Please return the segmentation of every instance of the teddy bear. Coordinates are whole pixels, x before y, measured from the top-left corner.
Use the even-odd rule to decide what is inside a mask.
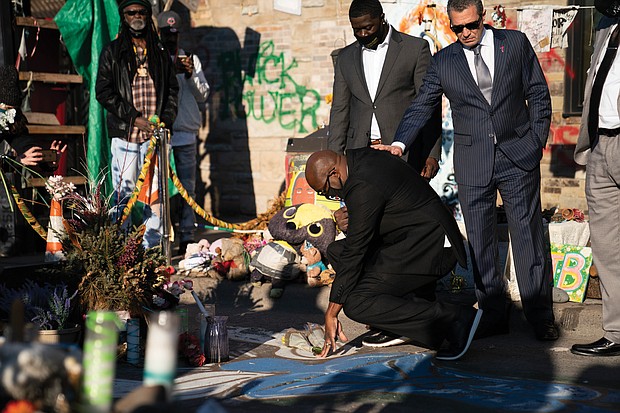
[[[329,244],[334,241],[337,232],[336,225],[331,210],[323,206],[303,203],[279,210],[268,223],[268,231],[274,239],[260,250],[253,259],[252,264],[255,270],[251,276],[253,283],[257,285],[264,281],[271,281],[272,285],[270,293],[271,298],[279,298],[283,293],[285,285],[289,282],[296,280],[301,272],[301,260],[303,243],[307,241],[319,252],[319,258],[315,265],[320,261],[325,265],[324,259]]]
[[[217,255],[211,262],[211,267],[207,272],[208,276],[219,279],[226,278],[230,280],[236,281],[245,279],[250,272],[249,267],[249,255],[245,249],[243,240],[236,238],[222,238],[219,246],[215,247],[215,252]]]
[[[331,284],[333,281],[335,274],[333,270],[328,268],[322,260],[320,251],[308,241],[305,241],[301,249],[302,259],[302,264],[306,264],[306,274],[307,282],[310,287],[318,287]]]

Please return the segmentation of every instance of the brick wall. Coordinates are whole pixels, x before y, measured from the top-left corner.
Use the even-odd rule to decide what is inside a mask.
[[[302,0],[302,16],[291,15],[273,10],[273,0],[208,0],[202,2],[198,12],[191,14],[192,28],[182,34],[182,44],[201,58],[212,90],[201,136],[201,183],[198,200],[217,216],[251,215],[267,210],[270,200],[277,196],[283,188],[285,176],[286,139],[303,137],[329,121],[329,106],[325,100],[332,90],[333,70],[330,52],[354,41],[348,19],[349,0]],[[552,129],[541,166],[543,209],[552,206],[586,208],[584,196],[584,173],[572,162],[572,152],[577,136],[580,118],[562,118],[566,66],[564,50],[554,50],[539,56],[551,90],[553,102]],[[562,0],[546,1],[503,1],[507,11],[509,28],[516,28],[516,6],[530,4],[561,4]],[[387,10],[396,2],[386,1],[383,6]],[[493,10],[491,4],[487,10],[487,22]]]

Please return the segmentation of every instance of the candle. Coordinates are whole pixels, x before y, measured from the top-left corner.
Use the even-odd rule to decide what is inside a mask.
[[[158,313],[153,314],[150,320],[147,340],[143,381],[145,386],[162,385],[166,388],[166,392],[169,400],[172,391],[172,387],[176,369],[178,339],[179,333],[179,318],[177,314],[163,311]]]
[[[84,374],[81,403],[84,407],[84,411],[91,413],[108,413],[111,409],[117,345],[118,337],[118,318],[115,312],[90,311],[86,320],[86,337],[85,335],[83,362]]]

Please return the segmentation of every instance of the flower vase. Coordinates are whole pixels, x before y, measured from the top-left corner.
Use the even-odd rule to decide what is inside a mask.
[[[207,322],[204,340],[204,352],[207,363],[217,363],[229,361],[229,348],[227,326],[227,316],[215,316],[213,317],[208,317]]]
[[[78,342],[80,336],[81,328],[79,325],[74,326],[74,327],[57,330],[42,330],[38,331],[38,341],[45,344],[73,344]]]
[[[45,256],[45,262],[51,262],[58,261],[63,258],[62,247],[59,239],[59,235],[64,232],[62,210],[62,204],[52,197],[50,207],[50,214],[47,237],[47,242]]]

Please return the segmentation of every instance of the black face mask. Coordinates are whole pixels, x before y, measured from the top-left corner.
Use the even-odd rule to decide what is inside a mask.
[[[595,0],[594,5],[597,10],[604,15],[611,18],[618,18],[620,15],[620,0]]]
[[[343,188],[344,186],[342,181],[340,177],[338,177],[338,180],[340,185],[340,189],[336,189],[330,186],[329,187],[326,193],[326,197],[329,199],[339,200],[343,198]]]
[[[164,45],[168,51],[171,55],[176,55],[177,47],[177,41],[176,37],[174,37],[162,35],[161,40]]]
[[[374,33],[365,37],[361,37],[355,36],[359,43],[365,47],[371,49],[376,49],[378,46],[384,39],[387,32],[387,24],[385,20],[383,20],[381,25],[379,29]]]

